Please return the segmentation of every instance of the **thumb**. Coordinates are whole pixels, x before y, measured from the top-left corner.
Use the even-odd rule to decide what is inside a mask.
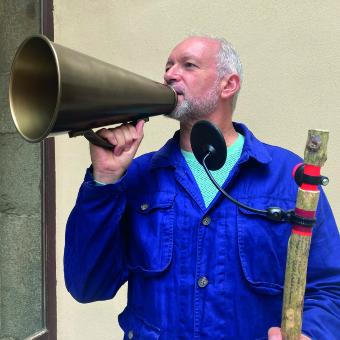
[[[282,340],[282,337],[281,332],[279,327],[273,327],[269,329],[268,334],[268,340]]]
[[[144,120],[140,120],[137,124],[136,127],[136,131],[138,135],[139,136],[143,135],[143,129],[145,122]]]
[[[131,152],[136,152],[139,147],[144,136],[143,127],[145,123],[145,121],[144,120],[140,120],[137,124],[136,126],[137,138],[132,145],[131,149],[129,149],[133,151]]]

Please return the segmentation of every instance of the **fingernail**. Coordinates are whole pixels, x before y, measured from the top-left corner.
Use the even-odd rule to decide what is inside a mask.
[[[137,139],[137,135],[138,134],[134,133],[132,134],[132,138],[136,140]]]
[[[117,145],[118,143],[115,137],[113,140],[113,144]]]
[[[275,335],[273,335],[269,337],[269,340],[278,340],[277,336]]]

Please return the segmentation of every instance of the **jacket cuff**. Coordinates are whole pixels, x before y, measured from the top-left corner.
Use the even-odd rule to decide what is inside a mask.
[[[82,185],[82,195],[85,196],[104,196],[117,194],[117,193],[125,191],[126,187],[126,180],[127,176],[125,173],[124,175],[120,180],[112,184],[101,185],[97,185],[94,180],[92,173],[93,170],[92,165],[87,169],[85,176],[84,181]]]

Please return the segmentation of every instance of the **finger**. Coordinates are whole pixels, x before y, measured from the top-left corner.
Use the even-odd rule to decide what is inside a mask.
[[[103,139],[107,139],[111,144],[116,145],[117,145],[118,142],[117,141],[114,134],[111,130],[103,128],[103,129],[98,130],[96,133],[99,137]]]
[[[119,156],[122,152],[125,147],[125,139],[124,134],[121,128],[122,127],[120,127],[112,130],[117,141],[117,143],[114,149],[114,154],[115,156]]]
[[[138,122],[135,129],[136,129],[137,138],[135,139],[133,144],[131,148],[131,149],[134,153],[138,149],[141,142],[144,136],[143,129],[143,125],[144,127],[145,122],[146,121],[142,120]]]
[[[121,130],[123,133],[125,140],[125,144],[124,151],[129,151],[133,142],[133,138],[129,128],[127,124],[126,126],[125,124],[121,126]]]
[[[133,141],[137,140],[138,136],[137,134],[136,127],[131,124],[126,124],[126,125],[130,132],[132,137]]]
[[[268,334],[268,340],[282,340],[282,338],[281,331],[279,327],[273,327],[269,329]]]

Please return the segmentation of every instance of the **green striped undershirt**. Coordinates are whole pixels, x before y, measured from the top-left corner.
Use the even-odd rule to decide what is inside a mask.
[[[215,197],[218,192],[218,190],[215,186],[211,181],[205,171],[203,167],[196,159],[193,153],[181,150],[181,152],[187,162],[188,165],[192,172],[200,190],[205,203],[205,206],[208,207]],[[211,171],[214,178],[221,187],[228,177],[231,170],[234,166],[238,160],[240,158],[244,142],[244,136],[240,134],[238,138],[231,146],[227,148],[227,158],[225,163],[221,169],[215,171]]]

